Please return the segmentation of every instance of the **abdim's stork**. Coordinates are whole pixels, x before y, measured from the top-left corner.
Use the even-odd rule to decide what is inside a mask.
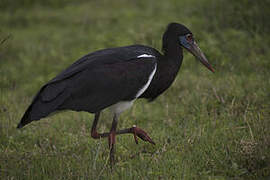
[[[145,98],[151,101],[155,99],[167,89],[168,89],[173,82],[178,72],[182,62],[183,56],[182,48],[184,48],[194,55],[198,60],[210,70],[214,72],[212,68],[194,40],[192,33],[188,28],[183,25],[176,23],[170,23],[167,28],[163,36],[163,44],[162,49],[164,54],[159,53],[158,51],[150,47],[141,45],[136,45],[100,50],[89,54],[81,58],[42,87],[34,98],[31,104],[26,111],[17,127],[21,128],[32,121],[41,119],[56,111],[66,110],[85,111],[95,114],[91,132],[91,136],[96,139],[103,137],[108,137],[111,163],[114,161],[114,147],[116,134],[133,133],[137,144],[137,136],[143,140],[155,144],[145,131],[135,126],[127,129],[117,131],[116,129],[119,116],[123,111],[131,107],[135,100],[139,98]],[[100,112],[104,109],[109,107],[113,110],[114,115],[110,132],[106,133],[98,133],[96,129],[99,118]]]

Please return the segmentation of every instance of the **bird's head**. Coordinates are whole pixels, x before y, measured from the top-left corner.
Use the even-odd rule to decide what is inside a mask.
[[[163,41],[165,41],[169,39],[173,41],[176,39],[177,43],[178,44],[182,47],[189,51],[192,54],[205,66],[211,71],[214,72],[214,70],[201,50],[194,39],[192,32],[186,27],[184,25],[176,23],[170,23],[163,37]],[[166,42],[165,45],[166,47]]]

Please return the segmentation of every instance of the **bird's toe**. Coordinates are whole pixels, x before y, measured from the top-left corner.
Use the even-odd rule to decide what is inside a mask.
[[[138,144],[138,141],[136,137],[137,136],[144,141],[146,141],[150,143],[155,145],[155,143],[145,131],[140,128],[139,128],[135,126],[133,126],[132,130],[133,130],[135,142]]]

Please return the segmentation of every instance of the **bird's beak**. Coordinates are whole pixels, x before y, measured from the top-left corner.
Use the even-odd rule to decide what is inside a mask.
[[[194,42],[189,44],[189,48],[186,48],[189,52],[195,56],[199,61],[211,71],[214,72],[214,69],[212,67],[209,63],[207,59],[203,53],[200,49],[196,42],[194,41],[192,41]]]

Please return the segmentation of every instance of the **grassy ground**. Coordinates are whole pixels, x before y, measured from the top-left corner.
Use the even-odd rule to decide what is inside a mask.
[[[14,3],[4,0],[0,6],[0,91],[0,179],[7,179],[266,179],[270,177],[270,65],[270,48],[269,1],[251,1],[247,0],[231,1],[196,0],[146,1],[141,0],[133,1],[117,0],[87,1],[73,2],[68,0],[42,1],[24,0]],[[152,104],[142,100],[137,101],[133,107],[121,116],[119,128],[130,127],[135,124],[146,130],[158,145],[154,146],[141,142],[136,146],[130,134],[117,137],[117,164],[112,172],[108,164],[108,147],[106,140],[94,140],[89,136],[93,115],[87,113],[63,112],[31,124],[21,130],[17,130],[16,126],[34,95],[41,86],[74,61],[85,54],[98,49],[141,43],[160,49],[162,34],[168,23],[173,21],[183,23],[192,30],[201,47],[216,70],[214,75],[196,61],[193,56],[185,53],[184,61],[178,76],[172,87]],[[105,111],[99,125],[99,131],[108,131],[111,121],[111,114]]]

